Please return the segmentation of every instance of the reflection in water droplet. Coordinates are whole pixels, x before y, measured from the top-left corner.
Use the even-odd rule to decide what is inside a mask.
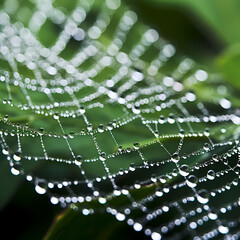
[[[16,151],[14,155],[13,154],[13,159],[16,161],[20,161],[21,159],[21,152],[20,151]]]
[[[227,234],[229,232],[229,228],[228,227],[224,225],[221,225],[218,227],[218,231],[222,234]]]
[[[209,200],[209,194],[207,190],[204,189],[200,190],[197,194],[197,200],[202,204],[206,204]]]
[[[151,235],[152,240],[161,240],[161,238],[162,238],[160,234],[156,232],[153,232]]]
[[[215,176],[215,172],[213,170],[209,170],[207,174],[207,178],[210,180],[214,180]]]
[[[196,187],[198,182],[198,178],[194,175],[190,175],[189,177],[188,175],[186,182],[188,186],[192,188]]]
[[[141,231],[142,229],[142,225],[141,224],[136,222],[133,226],[134,230],[137,231]]]
[[[180,160],[180,156],[176,153],[174,153],[171,158],[172,161],[176,163]]]
[[[182,176],[188,176],[189,174],[189,169],[188,165],[184,164],[180,166],[179,170],[179,174]]]
[[[208,215],[209,219],[214,220],[216,220],[218,217],[217,213],[215,211],[211,211]]]
[[[35,191],[39,194],[45,194],[47,191],[47,184],[46,184],[43,182],[39,182],[39,183],[35,185]]]

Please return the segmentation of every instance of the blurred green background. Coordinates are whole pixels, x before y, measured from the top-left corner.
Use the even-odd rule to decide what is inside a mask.
[[[240,89],[240,70],[239,66],[240,60],[240,33],[239,29],[240,17],[240,1],[236,0],[203,0],[199,1],[189,0],[125,0],[126,4],[132,7],[137,13],[140,19],[145,23],[155,28],[160,32],[161,36],[174,44],[183,54],[191,57],[201,64],[206,66],[212,71],[221,72],[229,83]],[[0,210],[2,236],[7,236],[7,239],[42,239],[50,228],[54,220],[63,210],[57,206],[51,205],[47,196],[40,196],[35,193],[33,186],[29,184],[21,177],[16,177],[11,175],[8,163],[1,154],[0,163]],[[112,216],[93,215],[87,217],[77,218],[77,220],[71,219],[75,224],[69,231],[74,231],[74,228],[81,225],[83,229],[95,222],[97,227],[88,232],[82,233],[81,239],[146,239],[145,235],[135,232],[124,223],[119,223],[113,220]],[[18,2],[20,7],[23,1],[17,1],[7,0],[0,3],[0,8],[4,9],[7,1],[9,6]],[[104,219],[105,226],[97,224]],[[121,237],[117,238],[121,233]]]

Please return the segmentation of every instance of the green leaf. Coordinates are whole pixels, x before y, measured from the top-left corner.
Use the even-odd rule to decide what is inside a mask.
[[[231,44],[236,43],[240,41],[240,32],[238,31],[240,19],[240,2],[237,0],[231,0],[227,1],[223,0],[210,0],[212,1],[206,0],[199,1],[185,0],[174,0],[170,1],[164,0],[150,0],[153,2],[160,5],[163,4],[174,8],[179,6],[183,8],[188,15],[193,18],[196,16],[198,17],[215,32],[220,39],[222,41],[226,44]],[[201,23],[197,23],[201,29]],[[204,29],[201,30],[204,32]]]
[[[240,90],[240,70],[239,66],[240,58],[240,44],[235,44],[226,49],[219,57],[217,62],[220,70],[223,74],[228,82],[239,90]]]

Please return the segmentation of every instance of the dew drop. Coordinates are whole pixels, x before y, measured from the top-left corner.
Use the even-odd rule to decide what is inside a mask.
[[[20,151],[16,151],[13,156],[13,159],[16,161],[20,161],[21,159],[21,152]]]
[[[53,118],[56,120],[60,119],[59,118],[59,113],[57,111],[55,114],[54,112]]]
[[[137,223],[134,223],[133,227],[135,231],[141,231],[142,229],[142,225],[141,224],[136,222]]]
[[[178,153],[174,153],[171,158],[171,160],[175,163],[177,163],[180,159],[180,157]]]
[[[151,235],[152,240],[161,240],[161,238],[162,238],[160,234],[156,232],[153,232]]]
[[[5,115],[3,119],[5,120],[3,121],[7,121],[9,117],[8,115]]]
[[[99,133],[103,133],[104,131],[104,125],[102,124],[101,123],[98,127],[98,131]]]
[[[118,151],[121,152],[122,152],[123,148],[121,145],[119,146],[118,147]]]
[[[101,196],[98,200],[100,204],[105,204],[106,202],[106,198],[102,197]]]
[[[116,215],[116,219],[119,221],[124,221],[125,219],[125,215],[121,213],[117,213]]]
[[[136,167],[134,163],[131,163],[129,169],[131,171],[135,171]]]
[[[207,190],[204,189],[200,190],[197,194],[197,198],[198,202],[200,202],[202,204],[206,204],[209,200],[209,192]]]
[[[52,196],[50,199],[51,203],[55,205],[56,204],[58,204],[59,200],[57,197]]]
[[[42,126],[41,128],[39,128],[38,132],[39,130],[38,134],[42,136],[43,135],[45,130],[44,129]]]
[[[179,173],[181,176],[185,176],[184,177],[189,175],[189,169],[188,165],[184,164],[180,166],[179,169]]]
[[[189,177],[188,175],[186,182],[188,186],[192,188],[196,187],[198,182],[198,178],[194,175],[190,175]]]
[[[227,234],[229,232],[229,228],[228,227],[224,225],[221,225],[218,227],[218,231],[222,234]]]
[[[151,180],[153,183],[157,182],[157,178],[156,174],[152,174],[151,179]]]
[[[218,217],[217,213],[215,211],[211,211],[211,213],[210,211],[208,215],[209,219],[214,220],[216,220]]]
[[[79,166],[82,164],[82,156],[80,155],[78,155],[75,160],[75,164]]]
[[[2,149],[2,152],[4,155],[8,155],[9,154],[9,150],[8,147],[6,147]]]
[[[110,131],[113,130],[113,123],[111,122],[109,122],[107,127],[109,131],[110,129]]]
[[[210,145],[207,143],[204,144],[204,149],[205,151],[209,151],[210,149]]]
[[[133,148],[137,150],[140,148],[140,144],[137,142],[136,141],[133,145]]]
[[[21,169],[20,165],[15,165],[11,168],[11,172],[12,174],[17,176],[18,175],[21,173]]]
[[[90,133],[93,129],[93,125],[90,123],[88,123],[87,125],[87,129]]]
[[[86,110],[85,109],[83,106],[80,106],[79,110],[80,114],[84,114]]]
[[[99,158],[101,161],[105,161],[106,159],[106,153],[104,152],[102,152],[99,157]]]
[[[218,162],[219,161],[218,156],[217,154],[213,154],[212,159],[216,162]]]
[[[46,182],[39,182],[39,183],[35,185],[35,191],[39,194],[45,194],[47,191],[47,184],[44,183]]]
[[[215,172],[213,170],[209,170],[207,174],[207,178],[210,180],[214,180],[215,178]]]

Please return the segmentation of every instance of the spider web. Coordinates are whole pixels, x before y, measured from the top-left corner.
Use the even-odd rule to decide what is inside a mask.
[[[165,238],[174,239],[190,238],[196,239],[222,238],[223,234],[228,239],[238,239],[240,234],[239,227],[239,145],[238,136],[240,120],[239,110],[234,108],[229,96],[234,96],[234,91],[223,84],[220,76],[209,72],[194,61],[177,53],[174,46],[161,38],[156,30],[140,23],[137,14],[118,0],[94,1],[77,1],[71,6],[48,0],[27,2],[26,6],[14,9],[5,2],[4,9],[0,13],[0,46],[1,68],[0,72],[1,96],[0,141],[3,154],[9,163],[12,175],[24,175],[26,180],[34,184],[37,193],[48,195],[52,204],[59,204],[63,207],[71,207],[86,215],[103,210],[115,216],[118,221],[125,221],[137,231],[142,231],[154,240]]]

